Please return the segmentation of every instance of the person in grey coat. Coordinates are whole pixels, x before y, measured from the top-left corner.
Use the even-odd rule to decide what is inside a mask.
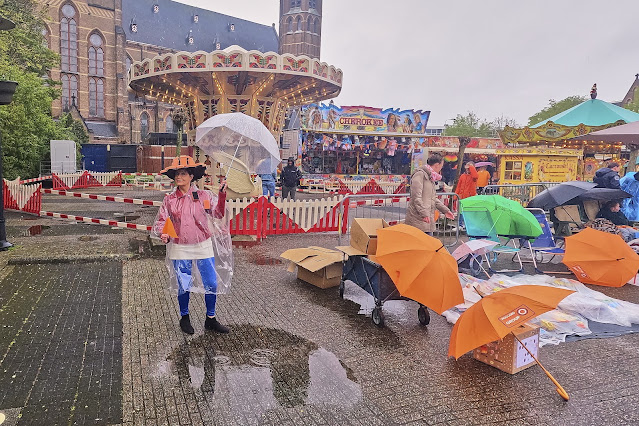
[[[431,234],[435,231],[435,211],[436,209],[445,214],[445,216],[451,220],[455,218],[454,213],[437,198],[436,187],[436,182],[442,179],[440,172],[443,166],[443,157],[439,154],[435,153],[428,158],[427,164],[421,167],[414,172],[411,178],[410,191],[410,200],[408,206],[405,223],[418,228],[426,233]]]

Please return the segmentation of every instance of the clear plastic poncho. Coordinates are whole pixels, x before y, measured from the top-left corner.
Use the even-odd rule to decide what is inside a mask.
[[[159,238],[162,233],[168,233],[165,226],[169,218],[178,237],[169,239],[166,249],[166,264],[169,274],[169,283],[172,290],[178,292],[180,291],[174,259],[191,260],[191,278],[190,283],[185,283],[182,279],[182,290],[199,293],[220,294],[227,293],[230,289],[233,272],[233,256],[230,232],[229,216],[224,206],[217,210],[218,196],[211,191],[199,189],[193,184],[188,193],[183,196],[179,188],[175,188],[170,194],[166,195],[156,217],[151,233]],[[202,274],[198,268],[198,260],[204,259],[208,252],[214,256],[216,284],[214,288],[210,285],[204,285]]]
[[[636,172],[630,172],[620,179],[620,185],[621,189],[629,193],[633,197],[624,199],[622,203],[622,211],[629,221],[639,221],[639,182],[634,177]]]

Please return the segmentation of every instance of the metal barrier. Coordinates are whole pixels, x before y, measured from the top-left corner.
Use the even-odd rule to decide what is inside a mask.
[[[557,185],[561,182],[540,182],[538,183],[516,185],[489,185],[485,187],[484,192],[485,195],[500,195],[519,202],[522,206],[526,207],[529,201],[541,192],[551,187]]]
[[[340,225],[338,235],[339,245],[342,245],[342,234],[350,233],[350,218],[372,218],[383,219],[391,225],[404,222],[411,194],[384,194],[348,195],[339,206]],[[446,219],[442,213],[436,223],[436,229],[433,235],[440,240],[447,247],[451,247],[459,243],[459,230],[460,226],[458,210],[459,206],[459,196],[454,193],[437,193],[437,197],[457,215],[454,220]]]

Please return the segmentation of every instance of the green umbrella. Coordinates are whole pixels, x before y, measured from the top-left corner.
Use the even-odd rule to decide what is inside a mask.
[[[535,238],[542,234],[541,226],[533,214],[527,210],[517,202],[498,195],[478,195],[461,200],[461,209],[463,214],[464,209],[471,210],[476,210],[480,209],[489,211],[494,222],[496,234],[504,236],[514,236]]]

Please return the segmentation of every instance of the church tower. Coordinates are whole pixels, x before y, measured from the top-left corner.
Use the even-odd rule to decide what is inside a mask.
[[[306,55],[312,58],[320,58],[321,40],[322,6],[322,0],[280,0],[280,21],[279,26],[280,50],[279,54],[288,53],[295,55]]]

